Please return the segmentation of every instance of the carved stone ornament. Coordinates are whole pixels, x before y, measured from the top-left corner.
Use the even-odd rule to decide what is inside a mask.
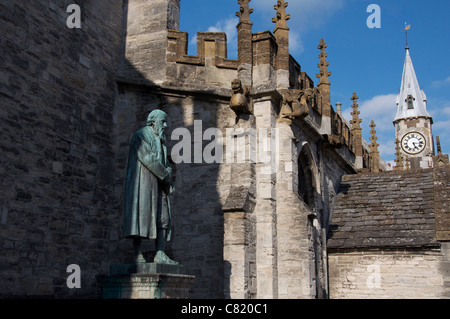
[[[279,28],[284,29],[288,29],[287,25],[287,21],[291,18],[290,14],[286,14],[286,7],[288,6],[288,2],[286,2],[283,0],[278,0],[276,6],[275,4],[274,9],[277,11],[276,15],[277,16],[272,19],[272,22],[276,24],[276,29]]]
[[[334,148],[340,148],[344,146],[345,145],[345,141],[344,137],[340,135],[331,134],[329,135],[324,135],[324,137],[326,140],[329,146],[333,147]]]
[[[233,94],[231,98],[230,105],[231,108],[237,115],[242,114],[251,114],[252,112],[251,107],[250,96],[250,87],[243,85],[240,79],[234,79],[231,84]]]
[[[236,13],[236,16],[240,18],[239,22],[251,23],[250,14],[254,13],[252,8],[249,8],[249,2],[252,0],[238,0],[238,2],[240,5],[240,11]]]
[[[314,101],[314,90],[310,88],[304,90],[290,89],[284,90],[280,90],[283,96],[283,102],[280,113],[280,117],[291,118],[303,118],[309,115],[309,104]]]

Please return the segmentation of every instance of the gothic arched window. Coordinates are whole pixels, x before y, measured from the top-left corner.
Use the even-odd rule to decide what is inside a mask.
[[[313,209],[315,205],[314,196],[313,177],[313,173],[311,160],[306,151],[304,146],[299,155],[298,162],[298,195],[302,198],[306,205]]]
[[[412,95],[408,95],[407,100],[408,109],[414,109],[413,103],[414,99]]]

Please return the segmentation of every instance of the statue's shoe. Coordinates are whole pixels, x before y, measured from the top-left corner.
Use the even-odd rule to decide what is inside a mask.
[[[154,263],[165,264],[174,265],[178,265],[179,263],[170,259],[164,252],[160,251],[158,251],[154,259]]]
[[[142,253],[139,253],[136,257],[135,255],[134,262],[137,263],[146,263],[146,262],[145,258],[144,258]]]

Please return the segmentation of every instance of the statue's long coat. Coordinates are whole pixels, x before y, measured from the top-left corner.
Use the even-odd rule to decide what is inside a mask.
[[[168,189],[161,182],[171,174],[167,169],[170,165],[167,158],[167,148],[149,125],[138,130],[133,136],[130,142],[129,155],[125,188],[124,207],[124,217],[122,227],[122,237],[138,236],[148,238],[155,239],[157,235],[157,214],[158,210],[167,210],[169,218],[169,227],[167,230],[166,240],[170,240],[171,236],[171,212],[169,198],[164,193],[164,189]]]

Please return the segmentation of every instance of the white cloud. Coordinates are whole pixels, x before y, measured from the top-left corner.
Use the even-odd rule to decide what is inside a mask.
[[[394,158],[395,152],[395,138],[387,139],[380,139],[380,138],[376,141],[379,145],[378,149],[380,153],[380,156],[387,161],[390,159]],[[394,134],[392,131],[392,135],[394,136]],[[378,131],[377,134],[378,136]]]
[[[434,88],[440,88],[450,86],[450,76],[443,80],[441,80],[433,81],[431,85]]]
[[[446,119],[444,120],[439,120],[434,122],[433,127],[436,130],[441,130],[449,132],[448,131],[449,126],[450,128],[450,119]]]
[[[302,53],[304,50],[304,46],[302,41],[301,36],[298,32],[292,31],[290,32],[289,43],[289,48],[291,52],[294,52],[298,54]]]
[[[321,26],[327,19],[344,5],[344,0],[293,0],[288,2],[289,4],[285,12],[291,15],[291,19],[288,23],[290,28],[294,28],[298,31],[304,31],[311,28]],[[250,4],[255,10],[256,15],[260,10],[263,15],[270,15],[274,17],[275,15],[274,5],[277,3],[273,0],[253,0]],[[269,18],[268,23],[269,24],[271,20]]]
[[[393,121],[395,117],[397,109],[396,106],[396,100],[397,94],[389,94],[387,95],[382,95],[376,96],[368,100],[363,101],[359,100],[359,111],[361,112],[360,117],[363,121],[363,130],[365,127],[369,127],[370,121],[373,120],[377,126],[377,130],[384,131],[393,130]],[[351,107],[346,109],[345,109],[343,113],[345,118],[348,120],[352,120],[351,112],[353,111]]]
[[[210,26],[207,30],[207,32],[225,32],[227,35],[227,40],[229,41],[233,41],[237,39],[237,29],[236,27],[239,21],[240,20],[236,17],[228,17],[230,18],[219,20],[214,26]]]
[[[196,46],[197,44],[197,34],[195,34],[191,39],[189,42],[189,46]],[[193,55],[195,55],[194,53]]]
[[[363,101],[359,101],[360,120],[361,118],[362,120],[361,126],[363,130],[363,138],[369,142],[370,132],[371,128],[369,126],[372,119],[375,122],[376,126],[375,128],[379,146],[380,156],[386,160],[390,160],[395,155],[395,130],[393,123],[396,113],[396,100],[397,94],[388,94],[386,95],[381,95],[375,96],[368,100]],[[349,121],[352,119],[351,113],[353,108],[346,108],[343,112],[344,117]]]
[[[433,135],[439,135],[441,139],[441,144],[446,147],[446,152],[450,152],[450,101],[445,99],[436,99],[431,99],[428,103],[428,110],[433,118]]]
[[[228,58],[237,59],[237,29],[236,27],[239,21],[237,17],[230,16],[229,18],[218,20],[216,24],[208,28],[205,32],[225,32],[227,36],[227,44]],[[197,34],[189,41],[190,50],[192,53],[197,44]],[[196,52],[193,54],[196,55]]]
[[[300,54],[304,51],[304,47],[302,39],[303,35],[309,30],[320,27],[338,10],[344,5],[344,0],[291,0],[286,10],[287,13],[291,15],[291,19],[287,22],[290,29],[290,48],[291,54]],[[215,25],[208,27],[207,32],[225,32],[227,35],[229,58],[237,58],[237,31],[236,27],[239,21],[237,17],[232,16],[219,20]],[[250,7],[255,9],[253,15],[257,15],[262,16],[262,20],[267,22],[262,30],[252,30],[255,32],[274,29],[274,25],[271,18],[275,17],[276,11],[274,10],[275,0],[251,0]],[[190,49],[191,53],[195,48],[197,41],[197,37],[195,34],[189,42]]]
[[[309,30],[320,27],[336,12],[344,6],[344,0],[292,0],[288,2],[288,6],[286,9],[286,13],[291,15],[291,19],[287,22],[290,29],[290,48],[291,54],[301,54],[304,50],[302,39],[303,35]],[[272,19],[276,14],[274,7],[276,0],[251,0],[250,5],[254,10],[254,15],[258,15],[262,16],[262,20],[267,22],[264,30],[268,30],[273,29],[275,25],[272,23]]]

